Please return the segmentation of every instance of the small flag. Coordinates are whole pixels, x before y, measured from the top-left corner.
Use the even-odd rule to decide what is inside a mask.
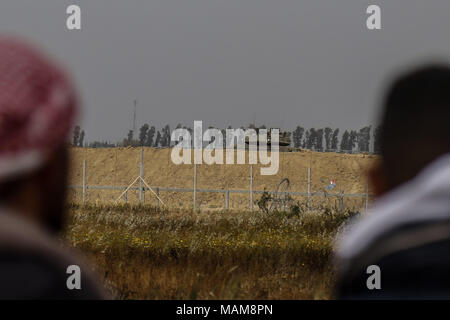
[[[333,190],[335,188],[336,184],[333,178],[330,182],[330,184],[328,186],[328,190]]]

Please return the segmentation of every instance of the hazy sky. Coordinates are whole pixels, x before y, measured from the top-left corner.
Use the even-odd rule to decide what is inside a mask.
[[[86,131],[88,141],[99,139],[115,140],[123,138],[132,126],[133,99],[138,99],[138,127],[145,122],[161,127],[165,122],[173,126],[178,123],[193,126],[193,120],[203,120],[205,125],[237,127],[253,123],[290,129],[300,124],[306,127],[323,127],[358,128],[374,122],[380,95],[392,73],[413,63],[434,59],[448,59],[450,55],[450,0],[399,0],[393,1],[329,0],[85,0],[0,0],[0,28],[3,32],[25,36],[46,49],[68,67],[77,85],[85,109],[80,123]],[[82,31],[66,30],[66,9],[69,4],[79,4],[82,11]],[[382,30],[370,31],[366,28],[366,7],[377,3],[381,8]]]

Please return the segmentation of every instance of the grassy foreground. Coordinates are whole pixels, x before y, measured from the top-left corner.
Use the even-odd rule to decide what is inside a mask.
[[[71,220],[64,237],[71,245],[82,250],[89,258],[116,297],[124,299],[326,299],[332,297],[333,283],[333,273],[330,263],[333,239],[340,225],[351,216],[351,212],[310,212],[291,217],[281,214],[266,214],[247,212],[202,213],[182,211],[159,212],[149,207],[114,206],[89,206],[81,207],[73,205],[69,207]]]

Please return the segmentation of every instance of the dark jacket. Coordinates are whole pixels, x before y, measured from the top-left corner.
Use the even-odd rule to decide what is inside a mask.
[[[336,252],[337,286],[337,298],[346,299],[450,299],[450,155],[446,155],[437,160],[420,173],[416,178],[379,199],[369,213],[341,234]],[[375,273],[367,268],[372,265],[379,266],[381,289],[369,288],[366,280]]]
[[[60,243],[38,227],[14,214],[2,209],[0,213],[0,299],[103,299],[108,297],[94,278],[91,271],[82,261],[75,252],[63,249]],[[68,289],[67,280],[72,273],[67,274],[67,268],[72,265],[80,266],[81,273],[81,289]]]

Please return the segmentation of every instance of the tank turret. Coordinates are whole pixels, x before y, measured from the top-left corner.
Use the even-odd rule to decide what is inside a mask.
[[[284,149],[291,146],[291,133],[289,132],[283,131],[279,131],[279,143],[280,149],[281,151],[285,151]],[[267,130],[266,143],[268,148],[270,148],[271,142],[271,130],[274,129],[278,129],[276,128],[272,128]],[[249,137],[247,136],[245,140],[245,144],[249,145]],[[257,133],[259,134],[259,130],[260,129],[256,128]],[[286,147],[282,149],[281,147]],[[259,140],[258,143],[259,145]]]

